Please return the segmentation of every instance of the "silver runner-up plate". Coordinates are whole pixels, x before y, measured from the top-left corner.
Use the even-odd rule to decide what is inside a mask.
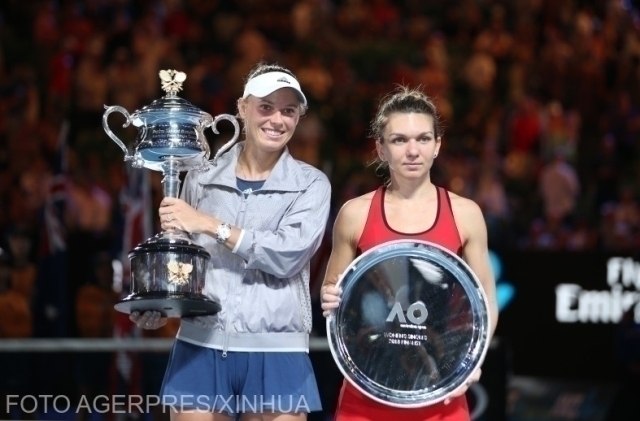
[[[340,306],[327,318],[327,333],[330,350],[339,368],[347,380],[365,395],[376,401],[393,407],[412,408],[429,406],[444,400],[468,380],[484,359],[489,343],[488,337],[490,322],[486,295],[477,277],[461,258],[442,247],[430,242],[410,240],[396,240],[379,245],[360,255],[344,272],[337,284],[343,289]]]

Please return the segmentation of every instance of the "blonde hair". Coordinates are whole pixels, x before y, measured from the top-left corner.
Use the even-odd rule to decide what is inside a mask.
[[[245,81],[245,86],[252,79],[263,74],[273,72],[282,72],[287,74],[299,81],[295,75],[291,71],[284,67],[280,65],[276,64],[269,64],[262,61],[258,63],[254,67],[248,74]],[[299,111],[301,116],[305,114],[307,110],[307,106],[301,103]]]
[[[252,79],[263,74],[273,72],[284,72],[297,80],[296,76],[289,70],[277,64],[268,64],[262,60],[254,66],[249,72],[245,80],[245,86]],[[226,143],[218,150],[213,159],[214,163],[217,159],[217,158],[230,149],[240,137],[239,135],[237,139],[232,139]],[[307,110],[307,106],[300,103],[299,110],[301,116],[305,114]],[[246,128],[243,122],[241,131],[243,135],[246,135]],[[242,120],[239,109],[235,116],[237,120]],[[238,100],[243,102],[243,99]]]

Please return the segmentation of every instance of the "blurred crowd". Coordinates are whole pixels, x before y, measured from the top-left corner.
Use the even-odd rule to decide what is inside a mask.
[[[60,336],[105,337],[129,334],[112,309],[120,295],[114,294],[111,279],[126,276],[126,252],[137,242],[125,239],[132,226],[127,214],[132,208],[130,177],[122,150],[107,137],[101,123],[105,105],[119,105],[132,112],[163,96],[157,71],[172,68],[188,74],[181,96],[210,114],[235,113],[246,73],[260,60],[282,63],[297,74],[311,105],[289,146],[293,155],[325,171],[334,184],[333,207],[335,212],[344,201],[375,188],[382,180],[370,164],[375,146],[369,134],[369,122],[379,99],[397,84],[422,87],[434,100],[444,120],[443,147],[434,167],[434,181],[458,194],[476,200],[485,212],[491,249],[626,252],[640,247],[638,136],[640,132],[640,18],[634,0],[370,0],[2,0],[0,8],[0,337]],[[91,358],[79,358],[73,367],[78,388],[104,383],[103,359],[114,357],[97,353]],[[0,390],[19,390],[31,363],[19,356],[2,366]],[[151,235],[159,230],[156,208],[162,198],[160,173],[149,171],[149,201],[142,202]],[[130,146],[138,132],[115,115],[108,120],[113,131]],[[318,281],[330,243],[330,231],[314,262],[314,275]],[[165,356],[152,355],[142,359],[148,373],[161,373]],[[230,128],[221,127],[221,134],[206,133],[214,151],[229,139]],[[67,369],[53,361],[42,361],[41,373]],[[161,379],[145,375],[153,392]],[[176,326],[170,326],[161,336],[174,336]]]
[[[33,305],[40,258],[58,246],[68,252],[67,303],[75,303],[81,285],[100,285],[99,263],[106,252],[114,259],[122,256],[124,190],[128,180],[123,151],[107,137],[101,123],[105,105],[119,105],[132,112],[162,96],[158,70],[175,68],[188,74],[181,96],[212,115],[235,112],[246,73],[259,60],[281,63],[296,72],[311,104],[289,146],[293,155],[324,170],[334,183],[333,209],[337,210],[345,200],[375,188],[381,181],[370,164],[374,147],[368,126],[379,98],[398,84],[422,87],[435,101],[444,121],[443,148],[434,168],[434,182],[477,201],[484,211],[492,249],[626,251],[640,247],[638,136],[640,129],[640,19],[633,0],[461,0],[439,1],[409,0],[32,0],[4,0],[0,5],[0,231],[2,238],[0,297],[9,290],[24,297],[23,308]],[[162,197],[159,172],[151,172],[149,214],[158,232],[156,209]],[[132,143],[137,131],[113,115],[109,125],[128,145]],[[57,225],[51,223],[52,202],[64,194],[64,208]],[[229,138],[228,127],[218,136],[207,132],[214,151]],[[83,329],[74,322],[69,335],[102,335],[103,329]],[[5,331],[6,319],[0,318],[0,336],[33,334],[28,327],[21,333]],[[54,318],[62,309],[40,304],[45,319]],[[56,189],[58,177],[64,176],[63,188]],[[100,299],[107,303],[114,298],[107,293]],[[68,318],[77,320],[76,307]]]

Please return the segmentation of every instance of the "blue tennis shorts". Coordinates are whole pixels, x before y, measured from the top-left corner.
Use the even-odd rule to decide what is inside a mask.
[[[321,402],[312,365],[307,354],[303,352],[229,352],[223,359],[222,351],[196,345],[177,339],[173,346],[161,389],[162,403],[171,410],[181,411],[193,410],[224,413],[233,417],[240,413],[306,413],[322,410]]]

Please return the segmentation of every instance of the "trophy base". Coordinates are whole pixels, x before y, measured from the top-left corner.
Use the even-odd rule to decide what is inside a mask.
[[[114,306],[117,311],[128,314],[137,311],[141,313],[147,311],[159,311],[164,317],[173,318],[191,317],[217,314],[222,309],[220,304],[200,294],[181,294],[157,292],[146,293],[131,295],[120,301]]]

